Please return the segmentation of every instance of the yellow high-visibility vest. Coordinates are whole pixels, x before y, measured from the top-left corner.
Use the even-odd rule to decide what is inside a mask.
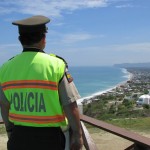
[[[9,116],[9,120],[16,125],[30,126],[39,127],[55,127],[66,126],[67,124],[63,110],[59,100],[58,87],[59,82],[63,77],[65,69],[65,63],[60,59],[41,52],[23,52],[7,62],[0,68],[0,83],[4,92],[4,93],[8,100],[10,104]]]

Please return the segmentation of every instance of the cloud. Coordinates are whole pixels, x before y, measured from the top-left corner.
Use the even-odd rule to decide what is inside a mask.
[[[107,5],[107,1],[105,0],[75,0],[77,1],[71,0],[33,0],[35,1],[27,0],[2,0],[0,3],[1,12],[0,13],[2,14],[6,13],[10,13],[15,12],[25,14],[33,14],[31,15],[40,14],[47,15],[53,17],[60,17],[64,10],[68,11],[72,11],[78,9],[86,8],[103,7]]]
[[[135,57],[136,55],[136,58],[141,56],[142,55],[146,55],[144,56],[149,57],[150,53],[150,42],[145,42],[143,43],[137,43],[125,44],[113,45],[109,45],[97,46],[99,45],[85,47],[81,47],[77,45],[72,47],[67,47],[64,49],[66,50],[61,53],[62,56],[72,55],[74,56],[79,54],[84,57],[85,53],[90,57],[90,56],[94,56],[92,57],[97,58],[103,57],[105,61],[106,56],[107,58],[109,57],[113,59],[113,58],[118,59],[120,59],[120,57],[125,57],[126,61],[128,61],[129,56],[131,57]],[[62,50],[58,51],[59,52]]]
[[[0,14],[4,14],[17,13],[21,14],[38,15],[45,15],[50,17],[53,18],[61,17],[64,13],[70,13],[78,9],[95,8],[106,7],[112,4],[122,2],[126,2],[130,0],[33,0],[35,1],[29,0],[1,0],[0,3]],[[126,5],[120,5],[114,7],[119,8],[133,7],[133,6],[129,4],[124,4]]]
[[[20,48],[21,45],[19,44],[0,44],[0,56],[3,56],[3,53],[5,55],[10,53],[11,56],[11,52],[12,52],[16,53],[18,48]],[[11,50],[11,51],[10,52],[10,50]]]
[[[84,66],[91,65],[93,66],[98,65],[96,66],[105,65],[111,65],[116,63],[131,62],[145,62],[149,61],[150,49],[150,42],[145,42],[143,43],[133,43],[129,44],[111,45],[100,46],[82,47],[69,47],[69,48],[62,51],[57,51],[59,52],[58,56],[59,55],[66,59],[66,60],[70,66],[76,65],[79,66]]]
[[[20,44],[0,44],[0,49],[2,50],[11,48],[15,48],[20,46]]]
[[[0,3],[0,14],[18,13],[25,14],[35,15],[39,14],[44,15],[51,17],[61,17],[64,12],[67,13],[71,12],[78,9],[91,8],[107,7],[108,6],[115,3],[126,2],[131,1],[129,0],[33,0],[35,1],[29,0],[1,0]],[[116,8],[120,8],[133,7],[133,6],[129,4],[124,4],[126,5],[120,5],[116,6]]]
[[[136,7],[130,4],[126,4],[124,5],[119,5],[114,7],[119,8],[131,8]]]
[[[94,38],[94,36],[86,33],[77,33],[73,34],[67,34],[62,37],[62,43],[69,43],[67,44],[71,43],[74,43],[87,40]]]
[[[22,49],[20,44],[0,44],[0,53],[1,59],[0,60],[0,64],[2,64],[11,58],[16,55],[20,52],[18,49]]]
[[[141,43],[131,43],[127,44],[109,45],[98,46],[81,47],[77,45],[72,47],[62,47],[53,52],[62,57],[66,59],[70,66],[71,65],[76,65],[80,66],[85,65],[83,66],[90,65],[110,65],[115,63],[130,62],[137,62],[141,61],[142,62],[146,61],[145,62],[149,60],[150,52],[150,42],[145,42]],[[21,52],[20,50],[22,49],[20,45],[21,44],[0,44],[0,57],[1,55],[0,64],[2,64],[3,63],[12,57]],[[77,42],[79,37],[82,37],[78,40],[87,40],[93,38],[93,36],[86,33],[82,34],[81,33],[79,34],[68,34],[64,36],[67,39],[71,41],[69,42]],[[52,51],[48,51],[48,53],[52,53]],[[90,59],[90,64],[89,62]]]
[[[117,51],[130,51],[137,52],[146,51],[150,51],[150,42],[144,42],[142,43],[135,43],[120,45],[111,45],[111,47]]]
[[[56,45],[57,48],[58,42],[59,40],[59,44],[64,44],[62,45],[68,46],[70,43],[71,45],[74,44],[78,43],[82,41],[83,42],[88,42],[86,41],[96,39],[103,38],[106,36],[102,34],[100,35],[96,35],[85,32],[75,32],[66,34],[52,30],[51,29],[49,33],[48,31],[47,40],[48,44],[52,45]]]

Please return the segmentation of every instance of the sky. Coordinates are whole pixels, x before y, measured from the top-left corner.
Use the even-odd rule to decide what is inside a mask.
[[[22,52],[22,47],[18,40],[18,30],[17,26],[12,25],[12,21],[23,19],[35,15],[43,15],[50,18],[51,22],[47,24],[48,28],[47,39],[47,44],[45,50],[46,53],[53,53],[64,58],[68,62],[69,66],[109,66],[120,63],[137,63],[150,62],[150,0],[31,0],[0,0],[0,34],[1,32],[0,41],[0,64],[2,64],[12,57]]]

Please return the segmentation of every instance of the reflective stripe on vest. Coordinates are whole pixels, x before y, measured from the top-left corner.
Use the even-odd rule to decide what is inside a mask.
[[[58,90],[57,83],[55,82],[50,81],[36,80],[16,80],[18,81],[13,81],[5,82],[2,84],[2,88],[4,91],[9,89],[16,88],[38,88],[47,89],[54,90]]]
[[[64,121],[65,117],[64,115],[49,116],[34,116],[22,115],[14,114],[10,113],[9,116],[11,120],[16,120],[22,122],[28,122],[42,124],[49,123],[53,123],[60,122]]]

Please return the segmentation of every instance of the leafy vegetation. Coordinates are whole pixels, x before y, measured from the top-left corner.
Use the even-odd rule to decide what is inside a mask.
[[[0,125],[0,134],[2,134],[6,133],[6,131],[4,125]]]
[[[150,117],[145,117],[147,118],[132,118],[124,119],[126,118],[122,119],[118,119],[109,121],[109,119],[107,122],[118,126],[124,128],[136,131],[146,132],[150,132],[150,126],[149,128],[150,124]]]
[[[143,105],[143,107],[136,107],[135,101],[133,100],[129,100],[125,99],[123,102],[119,103],[115,101],[110,101],[107,96],[107,98],[106,99],[94,101],[93,102],[86,105],[84,105],[83,110],[84,114],[88,116],[92,117],[96,119],[105,121],[112,124],[125,128],[128,128],[134,130],[141,130],[145,131],[146,130],[150,131],[150,126],[149,128],[150,122],[150,106],[148,105]]]

